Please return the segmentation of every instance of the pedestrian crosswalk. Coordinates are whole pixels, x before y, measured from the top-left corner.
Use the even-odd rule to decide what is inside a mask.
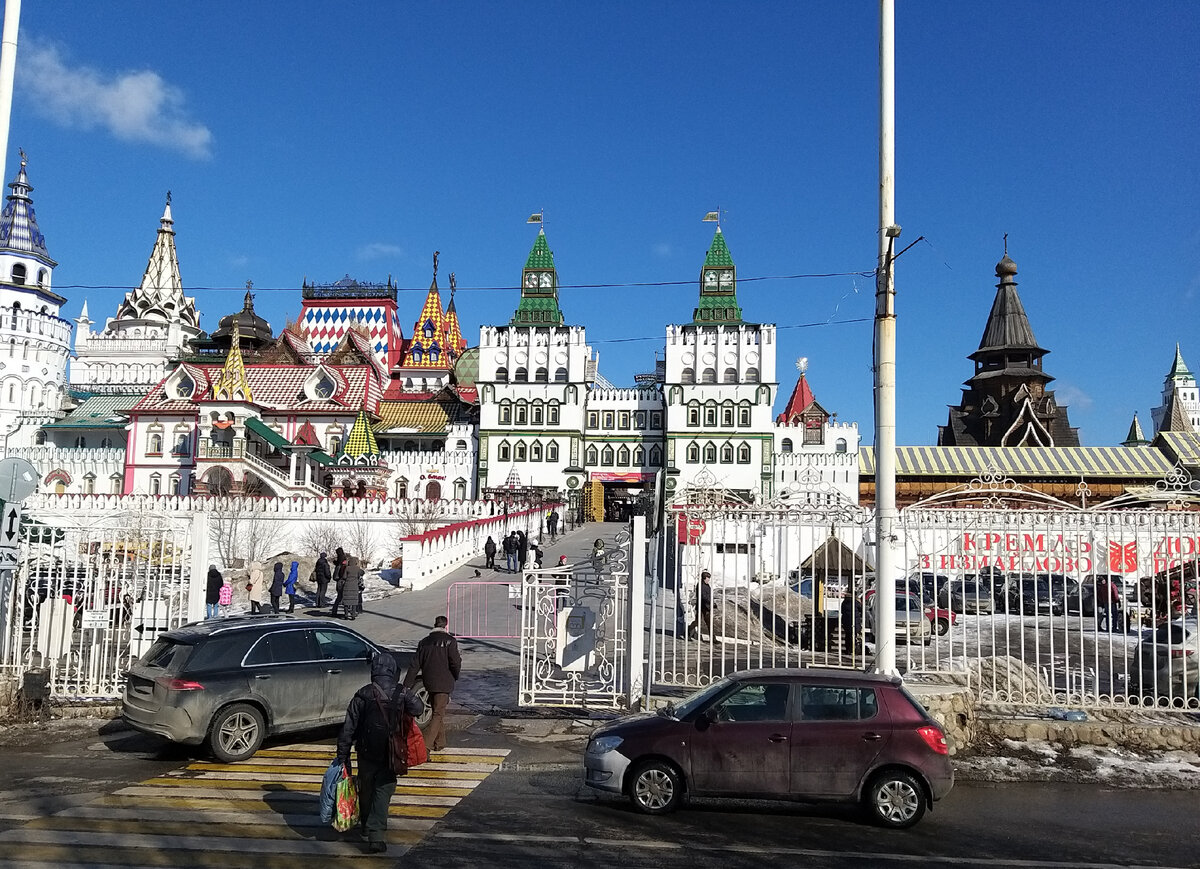
[[[301,869],[309,865],[326,869],[369,861],[395,863],[397,857],[419,842],[434,825],[498,768],[508,753],[505,749],[456,748],[431,754],[430,761],[400,778],[389,811],[387,853],[367,855],[355,833],[340,834],[318,819],[318,805],[322,776],[335,755],[332,744],[301,744],[261,750],[253,758],[240,763],[224,764],[200,761],[79,806],[75,806],[0,834],[0,867],[162,867],[252,867],[256,869]]]

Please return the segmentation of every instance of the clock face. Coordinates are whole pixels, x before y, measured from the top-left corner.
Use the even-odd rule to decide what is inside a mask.
[[[716,286],[718,279],[716,271],[707,271],[705,274],[705,284],[709,286]]]
[[[532,288],[538,286],[538,275],[535,273],[531,273],[526,276],[525,285]]]
[[[723,286],[731,286],[733,282],[733,272],[730,270],[721,271],[720,278],[720,284]]]
[[[541,286],[544,288],[551,288],[553,281],[553,277],[551,273],[547,272],[541,274]]]

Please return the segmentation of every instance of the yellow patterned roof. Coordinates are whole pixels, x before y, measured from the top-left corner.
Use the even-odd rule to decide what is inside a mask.
[[[369,418],[364,410],[360,410],[356,418],[343,449],[343,454],[356,458],[363,456],[377,456],[379,451],[375,436],[372,430]]]
[[[897,447],[897,476],[972,477],[993,469],[1008,477],[1045,477],[1087,478],[1106,477],[1160,479],[1173,470],[1174,461],[1158,449],[1141,447]],[[875,453],[873,447],[862,447],[859,454],[861,475],[875,475]]]
[[[1158,434],[1153,442],[1152,446],[1163,451],[1181,465],[1192,467],[1200,464],[1200,435],[1188,432],[1168,431]]]
[[[435,400],[423,400],[421,401],[381,401],[377,410],[380,420],[376,427],[377,432],[444,432],[450,419],[450,414],[446,404]]]

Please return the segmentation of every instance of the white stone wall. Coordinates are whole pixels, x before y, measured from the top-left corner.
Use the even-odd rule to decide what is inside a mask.
[[[805,430],[803,425],[776,424],[774,428],[774,482],[776,491],[791,485],[804,486],[816,483],[832,486],[852,503],[859,503],[859,435],[857,423],[830,423],[823,427],[823,444],[804,444]],[[791,443],[791,450],[785,450],[785,441]]]
[[[54,493],[61,482],[65,494],[89,494],[89,476],[91,480],[91,494],[119,494],[123,483],[125,452],[123,448],[63,448],[51,445],[10,449],[9,455],[27,459],[38,468],[41,478],[40,491]]]
[[[584,445],[584,464],[589,478],[594,479],[608,473],[653,475],[664,466],[666,453],[664,435],[665,411],[661,389],[655,388],[641,388],[593,389],[587,394]],[[651,461],[652,457],[658,457],[657,464]]]
[[[71,324],[57,315],[57,305],[39,302],[35,296],[0,286],[0,440],[0,450],[33,445],[37,429],[45,422],[52,421],[60,414],[65,388],[67,359],[69,355]]]

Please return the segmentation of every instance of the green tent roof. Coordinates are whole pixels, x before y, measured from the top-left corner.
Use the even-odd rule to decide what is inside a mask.
[[[715,234],[714,239],[707,253],[704,265],[707,267],[712,266],[733,266],[734,264],[720,228],[718,227]]]
[[[525,265],[525,269],[551,269],[555,268],[552,252],[548,246],[544,230],[540,230]]]

